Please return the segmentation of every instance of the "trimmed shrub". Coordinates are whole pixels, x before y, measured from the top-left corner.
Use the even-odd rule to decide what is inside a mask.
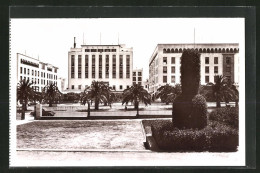
[[[199,87],[200,83],[200,56],[199,52],[192,49],[188,49],[184,51],[181,57],[181,81],[182,93],[186,95],[196,95],[198,92]]]
[[[192,122],[191,125],[192,128],[196,128],[200,129],[204,128],[207,124],[207,103],[205,98],[201,95],[196,95],[192,100],[192,105],[191,122]]]
[[[181,83],[182,91],[181,95],[177,97],[173,103],[172,116],[173,123],[174,127],[181,129],[188,129],[192,128],[194,129],[198,128],[199,129],[204,128],[207,124],[207,107],[205,98],[201,95],[197,95],[200,84],[200,54],[196,51],[192,49],[188,49],[183,52],[181,59]]]
[[[226,107],[222,108],[219,108],[213,111],[209,114],[209,120],[217,121],[223,123],[232,127],[238,129],[239,121],[238,108],[236,107]]]
[[[216,151],[220,152],[229,151],[236,151],[238,144],[238,132],[237,130],[223,124],[216,122],[210,122],[206,128],[199,130],[190,130],[192,129],[181,130],[174,128],[171,122],[166,121],[164,122],[157,122],[152,124],[152,133],[155,140],[159,148],[163,150],[168,150],[181,152],[192,151]]]

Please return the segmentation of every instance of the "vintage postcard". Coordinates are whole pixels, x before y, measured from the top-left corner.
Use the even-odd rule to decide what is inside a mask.
[[[245,18],[240,18],[10,18],[10,145],[10,167],[37,166],[173,166],[245,166]]]

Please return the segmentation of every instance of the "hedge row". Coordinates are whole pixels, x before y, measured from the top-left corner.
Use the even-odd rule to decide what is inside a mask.
[[[214,121],[209,122],[208,126],[203,129],[199,130],[192,130],[188,129],[184,130],[180,130],[176,128],[173,128],[172,123],[169,121],[161,122],[163,121],[159,121],[152,124],[152,133],[159,148],[164,150],[168,150],[181,152],[192,151],[215,151],[219,152],[236,151],[238,144],[238,131],[226,125],[222,124],[218,122],[212,122]]]
[[[209,120],[216,121],[223,123],[232,127],[238,129],[239,121],[239,114],[238,108],[234,107],[226,107],[224,108],[219,108],[213,111],[209,114]]]

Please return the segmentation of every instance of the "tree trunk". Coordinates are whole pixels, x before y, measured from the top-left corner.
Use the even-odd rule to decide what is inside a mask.
[[[138,103],[139,102],[135,101],[134,106],[134,107],[137,111],[138,107]]]
[[[25,103],[23,103],[22,106],[21,119],[22,120],[26,119],[25,118]]]
[[[90,117],[90,103],[88,101],[88,117]]]
[[[138,119],[139,113],[139,102],[137,102],[137,112],[136,116]]]
[[[24,111],[27,111],[27,107],[28,101],[25,101],[25,105],[23,106],[25,106]]]
[[[98,110],[99,108],[99,101],[97,99],[95,102],[95,110]]]
[[[49,103],[49,107],[52,107],[52,100],[50,100]]]
[[[220,102],[221,101],[216,101],[216,107],[219,108],[221,107]]]
[[[238,101],[235,102],[235,107],[238,107]]]

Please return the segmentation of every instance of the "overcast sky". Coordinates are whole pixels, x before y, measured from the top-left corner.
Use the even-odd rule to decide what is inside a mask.
[[[196,43],[240,43],[240,46],[243,45],[244,37],[244,19],[238,18],[203,18],[199,19],[181,18],[142,18],[100,19],[93,19],[11,19],[11,57],[15,58],[16,53],[25,53],[30,56],[41,59],[41,61],[49,63],[59,67],[59,76],[67,78],[68,70],[68,52],[73,45],[73,37],[76,37],[77,48],[83,44],[83,32],[84,36],[85,44],[100,44],[100,32],[101,34],[101,44],[118,44],[118,34],[120,44],[126,44],[127,47],[133,47],[133,68],[143,68],[144,72],[144,79],[147,79],[149,74],[149,60],[157,44],[162,43],[193,43],[194,39],[194,27],[195,29],[195,39]]]

